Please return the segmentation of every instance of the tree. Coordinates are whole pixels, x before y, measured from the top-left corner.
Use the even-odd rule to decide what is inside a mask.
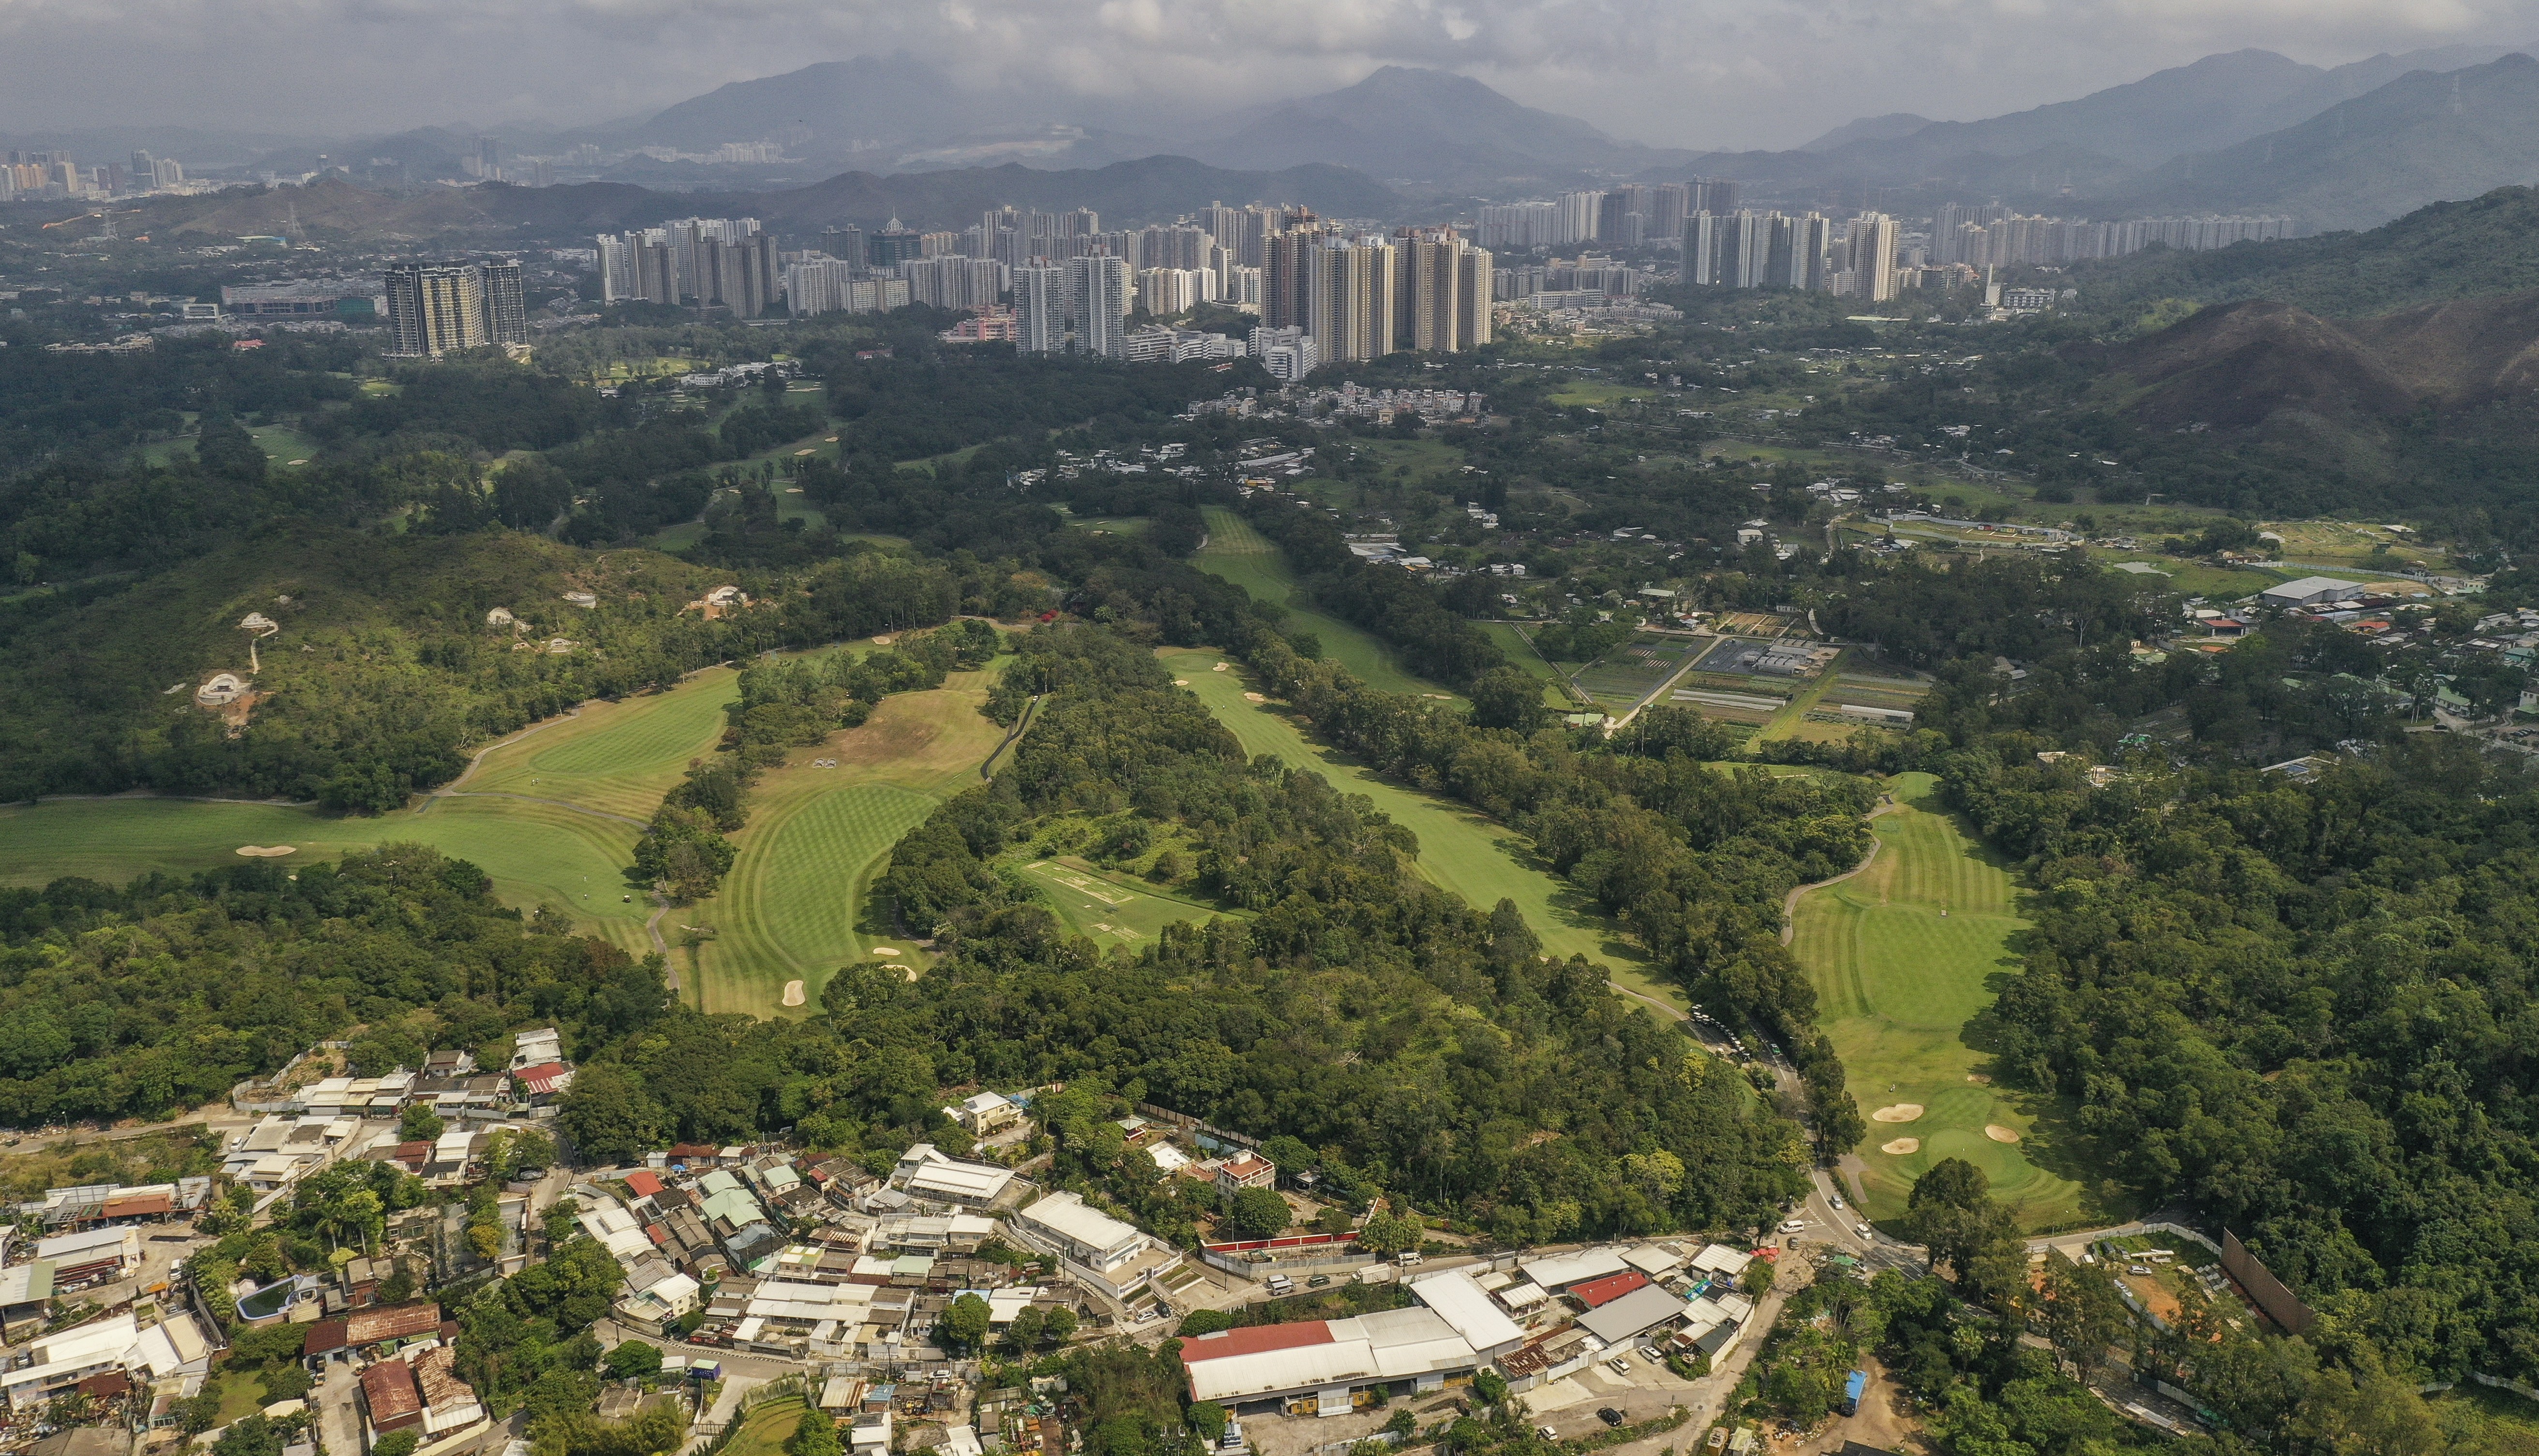
[[[843,1448],[837,1430],[836,1421],[823,1411],[814,1410],[805,1414],[795,1430],[782,1446],[787,1456],[839,1456]]]
[[[1053,1346],[1064,1346],[1072,1337],[1078,1324],[1074,1310],[1065,1306],[1059,1306],[1051,1308],[1043,1319],[1043,1339]]]
[[[402,1429],[381,1435],[372,1446],[372,1456],[410,1456],[419,1443],[419,1433],[412,1429]]]
[[[1475,1374],[1474,1385],[1475,1392],[1484,1404],[1496,1405],[1506,1399],[1508,1392],[1506,1380],[1497,1371],[1484,1367]]]
[[[1184,1316],[1177,1329],[1177,1336],[1187,1339],[1215,1333],[1233,1328],[1233,1316],[1222,1310],[1202,1307],[1194,1309]]]
[[[1383,1258],[1417,1248],[1424,1238],[1424,1229],[1416,1217],[1399,1211],[1393,1200],[1387,1200],[1359,1229],[1358,1244],[1367,1252]]]
[[[2048,1256],[2043,1302],[2043,1333],[2059,1357],[2071,1364],[2080,1378],[2087,1380],[2112,1344],[2123,1338],[2131,1326],[2127,1311],[2116,1291],[2104,1265],[2081,1266],[2059,1256]]]
[[[937,1342],[951,1349],[967,1352],[979,1350],[984,1344],[991,1328],[992,1311],[987,1301],[974,1293],[963,1293],[953,1301],[938,1323],[935,1333]]]
[[[596,1161],[623,1161],[665,1141],[668,1123],[660,1107],[634,1076],[614,1065],[603,1063],[583,1067],[562,1101],[558,1120],[584,1157]]]
[[[639,1341],[626,1341],[611,1349],[603,1361],[603,1368],[610,1377],[617,1379],[640,1378],[657,1375],[662,1367],[662,1354],[657,1347]]]
[[[1185,1424],[1212,1447],[1221,1438],[1228,1421],[1228,1413],[1214,1402],[1197,1401],[1188,1406],[1183,1413]]]
[[[434,1142],[441,1138],[446,1130],[446,1122],[431,1105],[416,1101],[408,1105],[401,1113],[399,1123],[399,1136],[402,1141]]]
[[[1262,1188],[1246,1188],[1235,1194],[1229,1212],[1229,1221],[1234,1231],[1242,1238],[1256,1240],[1272,1238],[1283,1232],[1291,1221],[1290,1210],[1284,1199],[1272,1190]]]
[[[1017,1352],[1027,1354],[1038,1345],[1043,1336],[1044,1322],[1042,1312],[1038,1306],[1026,1305],[1008,1325],[1007,1341],[1010,1348]]]
[[[1960,1158],[1944,1158],[1919,1177],[1910,1195],[1904,1222],[1906,1237],[1925,1246],[1931,1264],[1948,1263],[1963,1282],[1970,1276],[1976,1255],[2013,1236],[2016,1224],[2009,1213],[1991,1200],[1988,1179],[1982,1171]],[[2000,1295],[2008,1291],[1996,1288],[1989,1291]],[[1996,1276],[1986,1283],[2000,1284]]]
[[[1529,733],[1543,727],[1547,718],[1543,681],[1515,666],[1500,666],[1483,673],[1475,679],[1470,690],[1474,726],[1488,728],[1506,728]]]
[[[1770,1290],[1775,1280],[1776,1266],[1773,1261],[1755,1257],[1747,1267],[1740,1280],[1741,1286],[1747,1294],[1759,1299]]]

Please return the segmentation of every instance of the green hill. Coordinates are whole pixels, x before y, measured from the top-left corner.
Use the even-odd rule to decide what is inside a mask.
[[[2156,250],[2082,271],[2084,305],[2121,312],[2165,297],[2215,304],[2264,298],[2328,317],[2366,317],[2411,305],[2539,290],[2539,192],[2528,186],[2504,186],[2465,201],[2434,203],[2374,229],[2198,252]]]

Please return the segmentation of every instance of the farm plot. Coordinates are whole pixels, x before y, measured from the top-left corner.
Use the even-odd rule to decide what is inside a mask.
[[[1705,645],[1703,639],[1640,631],[1577,673],[1573,681],[1600,706],[1627,712],[1684,667],[1693,653]]]

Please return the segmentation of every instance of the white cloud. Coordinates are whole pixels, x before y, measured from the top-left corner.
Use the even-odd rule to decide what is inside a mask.
[[[2320,63],[2459,40],[2539,40],[2539,5],[2523,0],[0,0],[0,128],[186,123],[337,134],[464,119],[590,121],[646,111],[722,83],[856,54],[906,50],[957,72],[1048,95],[1055,115],[1072,93],[1151,96],[1187,121],[1231,105],[1348,83],[1381,63],[1444,66],[1479,76],[1528,103],[1584,116],[1618,134],[1679,146],[1784,146],[1856,115],[1897,110],[1970,118],[2062,99],[2223,49],[2258,44]]]

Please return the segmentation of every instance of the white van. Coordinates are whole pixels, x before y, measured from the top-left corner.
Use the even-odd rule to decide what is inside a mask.
[[[1397,1256],[1396,1262],[1399,1267],[1406,1268],[1417,1267],[1423,1263],[1423,1255],[1416,1251],[1404,1251]]]

